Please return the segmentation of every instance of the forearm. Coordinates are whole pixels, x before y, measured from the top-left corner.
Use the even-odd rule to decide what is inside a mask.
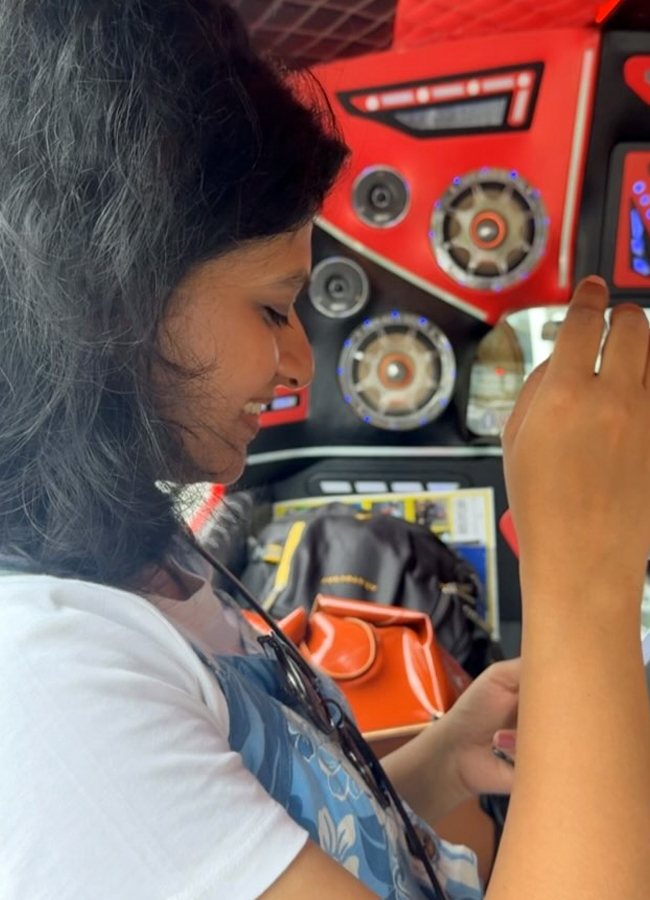
[[[640,653],[638,623],[623,611],[633,609],[633,601],[611,603],[618,590],[616,586],[586,598],[564,593],[567,608],[560,610],[558,600],[533,589],[526,593],[516,775],[505,831],[487,895],[490,900],[558,900],[566,897],[605,900],[646,896],[648,889],[647,849],[650,844],[650,709]]]
[[[443,718],[433,723],[417,736],[382,759],[383,766],[400,795],[419,816],[434,827],[436,822],[450,813],[470,796],[460,780],[453,764],[454,757]]]

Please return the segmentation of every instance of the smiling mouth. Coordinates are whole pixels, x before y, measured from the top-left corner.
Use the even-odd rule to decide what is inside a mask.
[[[268,404],[261,403],[257,402],[248,402],[243,408],[243,412],[248,415],[259,415],[268,408]]]

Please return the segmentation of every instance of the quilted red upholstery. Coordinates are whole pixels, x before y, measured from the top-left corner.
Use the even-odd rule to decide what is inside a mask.
[[[449,0],[398,0],[395,27],[394,47],[401,48],[420,46],[428,43],[483,36],[487,33],[525,31],[551,27],[556,28],[581,27],[593,23],[598,10],[602,5],[602,0],[502,0],[464,0],[460,3]]]

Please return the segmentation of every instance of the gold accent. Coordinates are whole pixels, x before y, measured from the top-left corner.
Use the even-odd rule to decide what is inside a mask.
[[[282,545],[277,543],[272,543],[267,545],[264,549],[263,562],[278,565],[282,556]]]
[[[377,588],[377,584],[369,581],[360,576],[350,575],[331,575],[329,576],[323,576],[320,580],[320,584],[353,584],[358,585],[371,592],[376,592]]]

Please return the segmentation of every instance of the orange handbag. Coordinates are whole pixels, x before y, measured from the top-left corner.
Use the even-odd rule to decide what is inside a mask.
[[[454,658],[437,643],[429,616],[419,611],[319,594],[309,614],[300,606],[278,623],[283,632],[296,644],[305,659],[336,682],[350,704],[360,730],[369,741],[406,737],[418,732],[433,719],[441,717],[472,680]],[[247,619],[266,632],[266,625],[253,613],[246,613]]]

